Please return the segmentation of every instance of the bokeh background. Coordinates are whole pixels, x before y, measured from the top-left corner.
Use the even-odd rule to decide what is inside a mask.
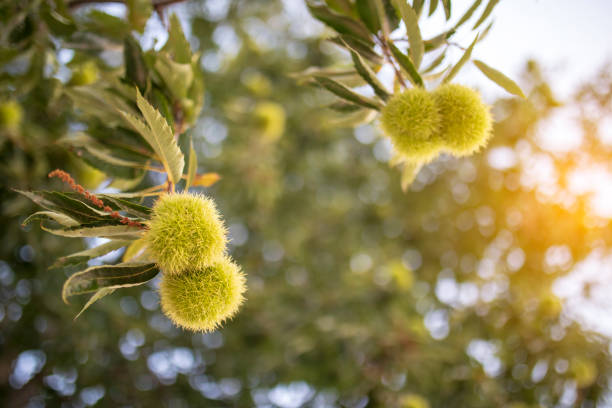
[[[223,328],[210,334],[192,334],[175,328],[159,309],[156,281],[141,287],[122,290],[100,301],[74,322],[79,304],[65,305],[59,298],[64,272],[48,269],[56,258],[97,242],[62,239],[20,224],[34,207],[14,193],[11,188],[48,188],[46,173],[56,167],[69,168],[83,184],[98,185],[100,179],[53,142],[72,127],[70,106],[55,106],[51,76],[65,82],[71,77],[71,53],[60,49],[52,76],[45,64],[2,67],[2,86],[9,90],[16,75],[25,72],[40,80],[21,102],[26,116],[17,138],[0,140],[0,405],[8,407],[124,407],[448,407],[612,407],[610,340],[612,333],[612,228],[612,115],[609,28],[603,16],[612,12],[609,1],[504,1],[496,11],[497,24],[476,55],[513,74],[529,96],[525,101],[507,97],[467,69],[456,81],[482,88],[497,120],[494,138],[486,150],[468,159],[442,157],[424,168],[406,194],[400,190],[399,172],[389,166],[391,147],[373,124],[354,129],[338,127],[338,115],[323,107],[332,99],[323,91],[300,83],[290,75],[315,65],[341,64],[347,57],[323,41],[325,28],[310,18],[301,0],[206,0],[174,5],[167,9],[180,15],[193,48],[202,52],[206,103],[192,136],[199,155],[200,171],[217,171],[223,179],[203,192],[215,197],[230,230],[232,254],[248,275],[248,298],[240,314]],[[164,43],[161,20],[153,17],[139,38],[144,49]],[[79,8],[81,14],[95,7],[120,17],[126,13],[123,5],[107,4]],[[121,65],[120,54],[110,52],[108,62]],[[118,253],[95,262],[113,262]],[[579,17],[592,12],[593,19]]]

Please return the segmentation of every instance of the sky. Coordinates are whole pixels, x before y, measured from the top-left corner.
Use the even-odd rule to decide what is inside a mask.
[[[473,56],[487,62],[513,77],[517,77],[527,58],[535,58],[551,76],[557,91],[562,98],[567,97],[582,81],[590,79],[608,62],[612,62],[612,28],[611,24],[612,0],[502,0],[493,12],[494,25],[486,39],[475,48]],[[453,2],[457,17],[472,4],[472,0],[457,0]]]

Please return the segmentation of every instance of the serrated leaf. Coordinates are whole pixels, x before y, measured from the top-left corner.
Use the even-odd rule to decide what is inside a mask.
[[[171,60],[169,56],[164,53],[159,53],[155,62],[154,67],[169,90],[174,97],[179,100],[184,99],[193,81],[194,76],[192,66],[190,63],[179,63]]]
[[[444,79],[443,82],[446,83],[453,79],[467,61],[470,59],[472,51],[479,37],[477,33],[475,38],[471,44],[466,50],[458,62],[453,67]]]
[[[197,172],[197,154],[193,146],[193,140],[190,140],[190,150],[189,157],[188,168],[185,187],[186,192],[193,185],[193,181],[195,176]]]
[[[170,17],[169,22],[168,35],[168,39],[162,50],[169,53],[173,56],[174,61],[181,64],[186,64],[191,63],[192,57],[192,53],[190,45],[184,34],[180,21],[177,15],[173,13]]]
[[[143,284],[154,278],[159,272],[158,266],[154,263],[124,263],[116,265],[95,266],[74,274],[69,277],[64,284],[62,291],[62,299],[67,303],[67,297],[94,292],[104,288],[108,289],[112,289],[135,286]]]
[[[378,54],[374,50],[372,45],[365,42],[356,37],[349,35],[339,35],[341,36],[334,37],[329,40],[345,48],[347,43],[352,49],[357,51],[360,55],[372,63],[376,66],[379,66],[383,64],[383,58]]]
[[[80,224],[72,218],[64,214],[52,211],[40,211],[33,214],[28,217],[23,221],[22,225],[27,225],[32,222],[37,220],[42,221],[50,219],[54,221],[63,226],[70,227],[75,226]]]
[[[524,94],[520,87],[515,82],[505,75],[499,71],[489,66],[483,62],[479,60],[473,60],[473,62],[481,72],[491,80],[507,91],[512,94],[520,97],[525,98]]]
[[[221,178],[219,174],[213,172],[209,172],[209,173],[200,174],[195,176],[193,181],[192,184],[193,187],[200,186],[204,187],[208,187],[212,185],[217,182]]]
[[[159,112],[154,108],[150,104],[138,91],[137,93],[137,104],[142,113],[147,124],[143,123],[140,119],[126,112],[122,112],[125,119],[151,146],[158,156],[168,175],[169,180],[175,185],[181,178],[184,166],[184,157],[178,146],[173,133],[167,122]]]
[[[442,3],[444,8],[445,16],[447,21],[450,19],[451,15],[451,0],[442,0]]]
[[[492,12],[494,8],[499,2],[499,0],[490,0],[484,10],[483,13],[479,19],[475,24],[472,29],[474,30],[478,28],[489,16]]]
[[[115,288],[103,288],[95,292],[90,298],[80,311],[74,318],[75,321],[86,309],[87,309],[94,303],[104,297],[108,295],[113,293],[115,290]]]
[[[464,14],[459,21],[455,24],[454,28],[456,29],[460,27],[462,25],[468,20],[469,20],[475,11],[480,5],[482,2],[482,0],[476,0],[472,5]]]
[[[111,240],[111,241],[90,249],[85,250],[66,256],[58,258],[56,262],[50,268],[57,268],[69,265],[74,265],[86,262],[90,260],[107,254],[130,244],[133,241],[121,240]]]
[[[356,93],[345,86],[331,79],[324,77],[316,76],[315,78],[319,84],[320,84],[328,90],[341,98],[359,105],[372,109],[378,110],[382,108],[382,104],[375,100]]]
[[[126,0],[126,4],[128,12],[128,20],[134,29],[142,34],[148,20],[152,13],[153,9],[152,5],[151,0]]]
[[[102,88],[94,86],[80,86],[76,87],[65,88],[64,92],[68,95],[75,105],[75,107],[87,115],[99,118],[101,122],[111,127],[123,123],[123,118],[117,111],[123,111],[131,114],[135,113],[131,106],[122,98]]]
[[[363,23],[346,16],[341,15],[334,12],[324,5],[319,5],[307,3],[308,8],[313,16],[333,29],[340,34],[345,34],[354,36],[371,45],[373,44],[369,31]]]
[[[424,87],[423,81],[416,68],[411,60],[409,56],[400,51],[392,42],[388,42],[389,46],[393,56],[400,66],[408,75],[409,80],[415,85],[422,87]]]
[[[424,45],[418,23],[418,16],[413,8],[409,6],[406,0],[393,0],[394,5],[399,12],[401,17],[405,24],[410,47],[409,52],[413,63],[417,71],[421,63],[424,52]]]
[[[364,80],[372,87],[374,91],[382,100],[386,101],[390,96],[385,87],[378,79],[375,73],[358,53],[351,49],[350,51],[353,62],[357,71]]]

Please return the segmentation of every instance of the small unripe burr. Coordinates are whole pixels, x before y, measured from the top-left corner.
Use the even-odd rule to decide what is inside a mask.
[[[223,322],[235,314],[244,300],[243,295],[246,289],[244,276],[239,267],[229,257],[224,257],[209,266],[199,269],[190,269],[180,274],[163,274],[160,286],[160,298],[162,310],[176,325],[189,330],[206,332],[215,330]]]
[[[492,120],[489,106],[483,102],[478,92],[470,88],[456,84],[445,84],[437,89],[432,93],[441,116],[440,138],[444,144],[444,149],[450,153],[459,156],[469,155],[477,151],[486,145],[491,135],[492,127]]]

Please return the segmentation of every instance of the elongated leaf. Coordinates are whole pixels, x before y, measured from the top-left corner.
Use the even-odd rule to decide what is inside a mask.
[[[402,170],[401,177],[401,185],[402,191],[406,192],[412,183],[416,178],[422,166],[420,163],[406,162]]]
[[[393,0],[395,6],[399,12],[401,17],[405,24],[410,48],[409,52],[416,70],[420,67],[424,51],[424,45],[418,23],[418,17],[414,9],[408,5],[407,0]]]
[[[141,120],[126,112],[122,112],[123,116],[132,127],[143,136],[143,137],[151,146],[159,158],[168,174],[169,179],[174,185],[180,180],[184,166],[184,157],[177,144],[172,131],[167,122],[159,112],[149,104],[149,102],[137,91],[137,104],[143,115],[147,124],[143,123]]]
[[[105,223],[105,225],[115,225],[120,224],[119,221],[79,200],[73,198],[66,193],[51,191],[37,191],[31,192],[14,190],[25,196],[40,206],[48,210],[66,215],[79,223],[90,223],[92,222]]]
[[[350,47],[356,51],[363,57],[374,64],[376,66],[382,65],[383,61],[383,58],[373,50],[372,45],[365,42],[356,37],[348,35],[340,35],[340,36],[331,38],[330,41],[344,47],[345,47],[347,43]]]
[[[446,83],[453,79],[467,61],[470,59],[472,51],[478,39],[478,34],[475,38],[471,44],[466,50],[463,55],[457,63],[451,70],[444,79],[443,82]]]
[[[87,309],[94,303],[104,297],[108,295],[113,293],[115,290],[115,288],[102,288],[94,293],[80,311],[74,318],[75,321],[86,309]]]
[[[164,82],[167,88],[176,99],[182,99],[186,97],[188,91],[192,84],[194,75],[192,67],[190,63],[181,64],[174,61],[165,53],[160,53],[157,57],[154,67]]]
[[[221,177],[217,173],[211,172],[212,173],[207,173],[196,175],[193,180],[192,185],[193,187],[197,186],[208,187],[212,185],[218,181]]]
[[[113,166],[141,168],[147,163],[147,158],[137,154],[133,154],[117,147],[110,148],[106,146],[84,133],[76,133],[58,140],[57,143],[74,149],[80,157],[85,152],[97,159]],[[119,157],[120,155],[129,156],[131,159]]]
[[[151,208],[143,205],[132,202],[123,198],[105,194],[101,194],[97,196],[105,203],[103,204],[110,206],[113,210],[118,211],[125,211],[128,216],[132,216],[141,219],[149,219],[151,212]]]
[[[125,72],[125,76],[128,81],[134,84],[143,92],[147,88],[148,71],[146,67],[140,46],[136,40],[132,36],[127,36],[124,41],[124,52]]]
[[[193,140],[190,140],[190,149],[187,175],[185,187],[186,192],[192,186],[194,178],[196,174],[197,170],[197,154],[193,146]]]
[[[144,231],[140,228],[124,225],[113,225],[83,224],[79,226],[71,228],[52,228],[42,225],[41,226],[42,229],[55,235],[67,237],[100,237],[114,239],[129,240],[138,239],[143,235]]]
[[[377,112],[373,110],[369,109],[360,108],[358,111],[352,112],[333,119],[326,122],[329,128],[350,128],[354,127],[371,122],[376,116]]]
[[[111,240],[111,241],[101,245],[66,256],[58,258],[56,262],[50,268],[57,268],[69,265],[74,265],[86,262],[90,260],[104,255],[130,244],[133,241],[123,240]]]
[[[80,224],[70,217],[64,214],[52,211],[40,211],[31,215],[23,221],[22,225],[27,225],[32,222],[37,220],[41,221],[50,219],[58,223],[63,226],[70,227],[75,226]]]
[[[374,72],[363,58],[353,50],[350,50],[351,56],[354,64],[357,71],[361,76],[373,89],[376,94],[382,99],[386,102],[390,96],[385,87],[378,79]]]
[[[430,0],[430,3],[428,15],[431,16],[436,10],[438,6],[439,2],[439,0]]]
[[[474,60],[473,62],[481,72],[491,80],[507,91],[512,94],[520,97],[525,98],[524,94],[520,87],[512,80],[508,77],[499,71],[489,66],[483,62],[479,60]]]
[[[454,28],[456,29],[460,27],[462,25],[468,20],[469,20],[475,11],[480,5],[482,2],[482,0],[475,0],[471,7],[466,11],[459,21],[455,24]]]
[[[320,84],[331,92],[344,99],[362,106],[372,109],[378,110],[382,108],[382,105],[378,102],[372,99],[356,93],[345,86],[331,79],[325,77],[321,77],[317,76],[315,78]]]
[[[379,0],[355,0],[355,7],[360,18],[365,24],[372,33],[377,33],[381,28],[379,17],[377,11],[376,2]]]
[[[170,17],[169,21],[168,36],[168,42],[164,45],[163,50],[171,54],[176,62],[182,64],[187,64],[191,62],[192,57],[192,53],[190,45],[184,34],[180,21],[176,14],[173,13]]]
[[[103,288],[112,289],[141,285],[154,278],[159,272],[158,266],[154,263],[123,263],[116,265],[95,266],[74,274],[68,278],[64,284],[62,291],[62,299],[67,303],[67,298],[71,296],[89,293],[97,291]]]
[[[409,57],[403,53],[391,42],[388,42],[389,46],[394,57],[401,67],[408,75],[411,82],[415,85],[422,87],[424,87],[423,81],[416,68]]]
[[[447,43],[447,40],[453,36],[456,32],[454,28],[434,37],[424,41],[425,51],[428,52],[434,50]]]
[[[337,32],[341,34],[345,34],[354,36],[371,45],[373,45],[373,40],[371,39],[369,31],[366,26],[362,23],[349,17],[338,14],[332,11],[327,7],[323,5],[317,5],[309,3],[307,5],[313,16],[332,28]]]
[[[430,63],[421,73],[425,74],[430,72],[439,66],[444,60],[446,56],[446,52],[443,52]]]
[[[492,12],[494,8],[499,2],[499,0],[489,0],[489,1],[483,12],[483,13],[479,19],[475,24],[472,29],[475,29],[479,27],[488,17]]]
[[[127,248],[123,256],[123,262],[131,262],[136,260],[140,257],[144,255],[147,244],[145,240],[142,238],[132,242]]]
[[[447,21],[450,19],[451,15],[451,0],[442,0],[442,3],[444,8],[445,16]]]

